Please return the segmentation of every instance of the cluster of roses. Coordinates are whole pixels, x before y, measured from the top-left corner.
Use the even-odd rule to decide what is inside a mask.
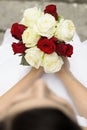
[[[63,61],[61,56],[70,57],[73,53],[73,46],[65,42],[65,41],[69,41],[73,38],[75,30],[74,24],[69,20],[65,20],[62,17],[58,16],[57,10],[55,5],[49,5],[45,7],[44,12],[43,12],[39,9],[37,7],[26,9],[24,13],[24,16],[20,23],[15,23],[12,25],[11,32],[12,36],[18,40],[20,41],[17,43],[13,43],[12,46],[14,53],[14,54],[21,53],[24,57],[27,62],[27,63],[36,68],[38,68],[43,65],[45,72],[49,73],[56,72],[60,70],[63,64]]]

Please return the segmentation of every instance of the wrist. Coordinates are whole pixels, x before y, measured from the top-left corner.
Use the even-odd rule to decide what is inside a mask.
[[[56,75],[59,79],[63,81],[64,80],[67,78],[72,77],[73,77],[72,73],[68,70],[63,69],[61,70],[60,71],[56,73]]]
[[[42,67],[38,68],[40,69],[32,68],[31,71],[29,73],[29,77],[31,75],[34,79],[36,77],[37,78],[41,77],[41,76],[43,73],[44,72]]]

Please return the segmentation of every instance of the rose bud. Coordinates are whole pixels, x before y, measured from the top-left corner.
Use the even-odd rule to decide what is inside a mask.
[[[15,54],[19,53],[24,54],[26,49],[25,44],[23,42],[19,42],[17,43],[13,42],[12,47],[14,54]]]
[[[26,28],[27,27],[21,24],[15,23],[14,23],[11,28],[11,32],[12,36],[18,40],[21,40],[22,39],[22,35],[24,31]]]
[[[45,13],[51,14],[51,15],[55,17],[55,20],[58,20],[58,15],[57,10],[55,5],[51,4],[51,5],[46,6],[44,12]]]

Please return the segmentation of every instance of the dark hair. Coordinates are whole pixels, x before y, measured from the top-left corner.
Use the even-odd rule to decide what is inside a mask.
[[[8,130],[81,130],[81,129],[78,125],[78,124],[73,121],[67,116],[62,112],[59,110],[52,108],[37,108],[39,109],[34,109],[26,111],[24,111],[24,112],[17,115],[13,118],[10,124],[10,129]],[[1,127],[0,130],[7,130],[7,126],[6,128],[4,124],[4,127]]]

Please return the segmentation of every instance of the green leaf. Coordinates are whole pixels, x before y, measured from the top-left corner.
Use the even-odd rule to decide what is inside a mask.
[[[22,57],[20,65],[22,65],[29,66],[29,65],[26,60],[23,54]]]
[[[58,20],[60,23],[61,19],[65,19],[64,18],[63,16],[58,16]]]

